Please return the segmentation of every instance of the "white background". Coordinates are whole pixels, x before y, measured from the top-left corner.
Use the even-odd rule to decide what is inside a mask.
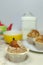
[[[42,26],[43,28],[43,0],[0,0],[0,19],[2,22],[3,23],[7,25],[7,26],[11,23],[13,23],[13,28],[17,28],[20,29],[21,27],[21,17],[25,12],[29,12],[29,11],[33,13],[33,15],[37,17],[38,18],[37,23],[37,28],[43,30]]]

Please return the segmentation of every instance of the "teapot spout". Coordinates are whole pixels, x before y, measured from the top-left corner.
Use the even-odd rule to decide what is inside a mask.
[[[7,30],[11,30],[12,29],[12,25],[14,24],[10,24],[7,29]]]

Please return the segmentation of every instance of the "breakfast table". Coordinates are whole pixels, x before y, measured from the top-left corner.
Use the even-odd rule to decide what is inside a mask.
[[[20,62],[12,62],[7,58],[6,57],[6,50],[8,46],[9,45],[5,44],[6,43],[2,40],[0,40],[0,62],[4,63],[2,64],[5,65],[43,65],[43,53],[38,53],[31,51],[29,51],[28,55],[24,61]],[[18,60],[19,60],[19,59],[18,58]],[[0,63],[0,65],[1,65],[1,64]]]

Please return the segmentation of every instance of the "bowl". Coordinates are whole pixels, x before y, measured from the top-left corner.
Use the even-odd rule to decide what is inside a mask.
[[[10,43],[13,39],[14,37],[15,39],[16,40],[22,40],[22,35],[21,31],[16,31],[18,30],[14,31],[16,30],[10,30],[12,31],[8,31],[4,32],[4,39],[6,43],[10,44]]]
[[[27,36],[27,40],[29,44],[34,44],[34,39],[36,38],[28,37]]]
[[[43,43],[38,42],[34,41],[35,43],[35,47],[39,50],[43,50]]]
[[[38,36],[35,40],[34,38],[35,47],[39,50],[43,50],[43,35]]]
[[[6,54],[8,59],[13,62],[20,62],[25,60],[27,55],[28,55],[29,51],[30,50],[26,48],[26,51],[21,53],[12,53],[7,50],[7,54]],[[10,46],[10,48],[11,48],[11,47]]]

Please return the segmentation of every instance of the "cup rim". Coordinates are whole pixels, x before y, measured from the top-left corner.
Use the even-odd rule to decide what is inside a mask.
[[[29,52],[29,50],[30,49],[26,48],[26,51],[21,53],[11,53],[7,51],[8,54],[12,54],[21,55],[25,54]]]
[[[2,34],[6,35],[15,35],[22,34],[22,32],[17,30],[13,30],[9,31],[6,31]],[[11,33],[12,34],[10,34],[10,33]]]

